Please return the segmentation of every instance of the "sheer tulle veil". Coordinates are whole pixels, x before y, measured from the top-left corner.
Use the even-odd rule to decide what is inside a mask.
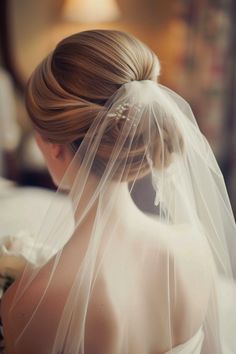
[[[60,209],[56,208],[57,199],[53,200],[39,231],[35,236],[35,242],[32,253],[36,247],[42,261],[34,268],[27,269],[17,285],[17,291],[9,314],[13,317],[20,313],[21,304],[25,297],[30,299],[32,288],[39,283],[37,301],[30,306],[31,311],[23,328],[18,329],[15,346],[21,348],[29,337],[47,336],[50,353],[87,353],[87,334],[90,330],[91,310],[98,293],[105,292],[106,304],[98,303],[97,308],[102,337],[111,332],[104,314],[108,307],[113,310],[109,312],[116,320],[115,340],[111,343],[105,339],[107,349],[102,353],[154,353],[158,342],[164,341],[158,352],[171,351],[178,343],[178,336],[187,340],[201,327],[203,332],[203,352],[209,354],[226,353],[223,348],[225,339],[222,328],[221,306],[219,296],[221,280],[234,285],[236,270],[235,257],[236,233],[235,223],[223,177],[209,144],[199,129],[190,107],[185,100],[171,90],[151,80],[141,80],[123,84],[109,99],[93,121],[63,178],[57,192],[66,194],[65,202]],[[154,207],[153,215],[147,215],[141,210],[133,217],[131,210],[136,208],[129,199],[133,188],[145,176],[148,189],[154,191],[149,201]],[[106,139],[112,139],[113,143],[107,154],[106,164],[101,162],[100,153]],[[134,232],[138,214],[143,221],[143,238]],[[55,320],[49,319],[51,307],[57,308]],[[152,312],[146,310],[145,298],[152,305]]]

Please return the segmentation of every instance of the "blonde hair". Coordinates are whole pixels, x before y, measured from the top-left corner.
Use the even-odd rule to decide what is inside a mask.
[[[72,35],[62,40],[48,57],[36,68],[29,81],[26,92],[26,107],[34,127],[45,140],[56,143],[70,145],[76,151],[98,113],[102,110],[104,105],[120,86],[131,81],[150,80],[156,81],[160,72],[160,64],[156,56],[150,49],[137,39],[129,34],[120,31],[110,30],[89,30]],[[139,178],[149,172],[149,165],[147,160],[143,161],[143,157],[145,149],[144,143],[140,141],[131,152],[133,158],[124,175],[126,180],[132,180],[139,169]],[[102,173],[108,161],[114,145],[114,140],[119,133],[116,126],[107,132],[108,136],[102,142],[97,152],[96,159],[97,163],[96,173]],[[160,146],[157,136],[154,140],[154,150],[157,157]],[[166,130],[165,134],[167,138],[166,150],[172,152],[169,148],[171,138]]]

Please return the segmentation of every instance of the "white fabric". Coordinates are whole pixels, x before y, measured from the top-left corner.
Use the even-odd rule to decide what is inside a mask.
[[[186,342],[183,344],[181,344],[169,351],[164,354],[199,354],[201,353],[202,345],[204,338],[204,336],[202,328],[200,328],[195,335]]]
[[[28,299],[32,299],[29,318],[24,317],[14,342],[18,353],[33,352],[37,353],[64,354],[138,354],[163,353],[168,347],[175,353],[185,353],[228,354],[225,348],[230,345],[236,353],[236,346],[230,339],[236,318],[232,311],[231,324],[226,332],[220,331],[224,322],[220,315],[221,307],[219,302],[220,276],[234,284],[236,238],[236,227],[223,177],[208,143],[200,132],[190,108],[183,99],[168,89],[151,81],[126,83],[114,94],[94,120],[61,182],[58,193],[67,187],[68,191],[67,201],[57,210],[57,198],[52,202],[34,239],[35,243],[31,248],[32,255],[37,250],[40,260],[45,249],[52,249],[53,256],[34,270],[27,269],[19,283],[10,312],[12,322],[22,319],[21,312],[22,306],[29,306]],[[155,196],[156,212],[152,218],[139,210],[129,197],[134,182],[140,178],[144,162],[149,171]],[[128,188],[127,178],[131,167],[137,169]],[[106,164],[101,164],[100,153],[108,150]],[[37,338],[41,346],[30,342],[29,338]],[[180,338],[191,339],[177,348],[175,343],[184,343]],[[71,211],[74,218],[74,225],[71,231]],[[203,328],[196,334],[196,328]]]
[[[40,227],[44,219],[48,209],[49,208],[53,198],[55,198],[55,194],[51,191],[42,188],[24,187],[18,187],[11,182],[4,179],[0,179],[0,238],[7,236],[17,236],[19,232],[25,234],[30,235],[34,238],[37,231]],[[58,194],[56,197],[54,209],[55,214],[57,215],[57,210],[60,210],[62,205],[66,202],[67,198],[63,195]],[[71,228],[73,228],[73,217],[71,213]]]

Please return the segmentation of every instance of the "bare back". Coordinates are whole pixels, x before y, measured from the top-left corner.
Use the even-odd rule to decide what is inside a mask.
[[[100,354],[117,354],[124,353],[124,347],[129,354],[143,354],[148,344],[149,354],[159,354],[167,352],[171,348],[190,339],[202,324],[206,314],[211,288],[211,280],[210,255],[205,242],[199,235],[189,237],[191,230],[186,226],[182,225],[173,227],[162,224],[140,213],[133,223],[118,226],[113,234],[108,249],[102,251],[102,260],[99,264],[97,276],[91,289],[90,300],[88,304],[85,328],[85,354],[95,353]],[[38,315],[37,328],[30,328],[31,338],[36,338],[35,333],[40,342],[40,346],[30,341],[22,346],[22,353],[30,350],[30,345],[34,346],[34,354],[50,353],[59,319],[64,308],[74,274],[83,258],[83,249],[86,243],[82,237],[74,240],[66,246],[62,256],[64,260],[60,264],[52,286],[53,292],[47,292],[52,301],[45,302],[53,306],[42,308]],[[44,277],[50,267],[50,263],[39,275],[35,287],[27,294],[31,301],[22,301],[23,321],[15,319],[14,330],[8,329],[13,336],[20,331],[28,319],[27,314],[36,303],[41,301],[42,297],[41,288],[45,288]],[[171,338],[166,335],[171,325]],[[80,307],[80,298],[76,306]],[[8,342],[12,341],[9,333]],[[197,307],[195,301],[198,297]],[[19,319],[19,313],[15,316]]]

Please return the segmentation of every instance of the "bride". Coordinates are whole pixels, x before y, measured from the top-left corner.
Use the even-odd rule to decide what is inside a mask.
[[[32,252],[37,250],[39,262],[27,264],[22,275],[8,289],[4,295],[1,307],[5,352],[9,354],[77,354],[165,354],[169,353],[194,354],[235,353],[236,345],[228,342],[229,333],[223,333],[220,296],[220,286],[222,278],[228,284],[234,284],[235,224],[223,178],[209,145],[199,129],[188,104],[174,92],[159,84],[160,64],[155,54],[141,42],[129,34],[112,30],[92,30],[75,34],[61,41],[50,55],[36,68],[29,81],[26,92],[26,106],[34,128],[36,141],[43,154],[49,171],[58,189],[57,194],[66,193],[67,200],[55,215],[56,197],[47,211],[42,226],[35,236]],[[153,193],[148,199],[150,204],[156,205],[153,216],[138,208],[132,198],[132,190],[144,176]],[[147,192],[140,190],[140,196]]]

